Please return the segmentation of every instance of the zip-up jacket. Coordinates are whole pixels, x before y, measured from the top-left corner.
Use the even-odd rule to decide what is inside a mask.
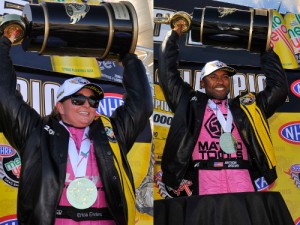
[[[177,189],[181,181],[187,174],[190,168],[192,159],[192,154],[200,133],[206,106],[208,101],[208,96],[204,93],[195,90],[180,77],[180,73],[177,68],[179,49],[178,41],[180,36],[173,30],[167,34],[161,46],[159,54],[158,69],[159,83],[162,89],[167,102],[174,115],[165,146],[162,159],[163,182],[168,186]],[[249,116],[243,109],[241,102],[241,95],[229,100],[229,106],[239,133],[248,151],[250,167],[249,171],[252,181],[263,176],[268,184],[272,183],[277,179],[276,168],[276,163],[270,161],[269,153],[274,154],[273,149],[266,149],[262,141],[260,129],[251,119],[251,115]],[[268,130],[267,119],[273,115],[276,110],[287,99],[288,89],[286,76],[278,56],[272,51],[261,53],[261,68],[266,77],[266,86],[264,90],[256,94],[252,93],[254,97],[257,110],[260,111],[259,116],[260,122],[266,125],[266,130]]]
[[[42,117],[22,99],[22,97],[16,89],[16,73],[9,55],[11,43],[7,37],[1,37],[0,43],[0,126],[5,136],[13,148],[19,152],[22,164],[19,185],[17,210],[18,224],[23,225],[54,225],[57,207],[61,197],[66,177],[66,168],[68,152],[69,133],[55,118],[50,116]],[[116,109],[110,119],[117,140],[121,151],[122,165],[134,190],[133,177],[126,156],[133,145],[138,135],[144,128],[152,112],[152,96],[144,65],[134,54],[127,54],[122,61],[124,66],[123,85],[125,89],[124,104]],[[89,136],[93,143],[97,162],[104,188],[109,210],[117,224],[126,225],[128,220],[127,205],[122,186],[122,180],[114,163],[114,157],[101,120],[96,118],[90,126]]]

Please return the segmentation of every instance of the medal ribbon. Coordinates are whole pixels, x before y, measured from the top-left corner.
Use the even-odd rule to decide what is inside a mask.
[[[85,177],[87,168],[88,157],[90,150],[91,142],[89,138],[88,137],[89,127],[86,127],[84,133],[82,137],[82,141],[81,143],[79,153],[77,150],[76,144],[74,139],[71,133],[65,125],[61,122],[61,123],[68,131],[70,135],[69,141],[68,152],[70,160],[74,174],[75,178],[81,177]]]
[[[221,125],[222,128],[224,132],[228,132],[231,133],[233,117],[232,116],[230,109],[228,107],[227,121],[225,118],[223,114],[219,108],[216,103],[214,103],[210,98],[208,101],[208,106],[212,109],[218,120]],[[220,112],[221,113],[217,113],[218,109]]]

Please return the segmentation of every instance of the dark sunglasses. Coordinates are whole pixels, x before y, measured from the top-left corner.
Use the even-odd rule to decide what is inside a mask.
[[[88,102],[90,106],[90,107],[94,108],[98,108],[99,104],[99,102],[100,100],[94,96],[89,96],[89,97],[79,94],[75,94],[68,97],[71,99],[71,103],[74,105],[84,105],[85,101],[88,100]]]

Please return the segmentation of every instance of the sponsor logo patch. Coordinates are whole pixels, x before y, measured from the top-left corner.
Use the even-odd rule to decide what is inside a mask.
[[[263,192],[266,191],[270,190],[272,188],[273,184],[269,185],[267,183],[265,179],[263,178],[265,177],[261,177],[255,180],[255,185],[257,189],[257,191]]]
[[[109,141],[116,143],[117,141],[114,134],[113,129],[111,127],[105,126],[105,131]]]
[[[241,104],[244,105],[250,105],[254,103],[255,101],[255,95],[251,93],[248,94],[239,98]]]

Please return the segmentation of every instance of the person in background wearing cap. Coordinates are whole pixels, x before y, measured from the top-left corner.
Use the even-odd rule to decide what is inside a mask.
[[[162,180],[171,198],[176,196],[218,194],[240,192],[253,192],[257,190],[253,182],[258,178],[263,177],[270,186],[277,178],[275,157],[269,131],[267,119],[272,116],[275,111],[287,98],[288,88],[286,76],[278,56],[272,50],[261,54],[261,68],[266,76],[266,88],[259,93],[252,93],[242,96],[238,96],[233,99],[227,99],[230,91],[231,77],[236,73],[234,69],[217,60],[209,62],[202,68],[200,86],[205,89],[205,93],[196,91],[180,77],[180,73],[177,69],[177,62],[179,51],[178,42],[182,29],[182,22],[172,30],[168,32],[163,42],[159,53],[158,70],[159,82],[167,102],[174,115],[165,146],[162,158]],[[215,127],[215,133],[211,134],[206,127]]]
[[[95,113],[100,101],[104,95],[101,87],[83,78],[79,77],[68,79],[60,86],[57,95],[56,107],[50,116],[42,117],[23,100],[21,95],[16,89],[16,74],[9,53],[12,43],[15,39],[16,32],[9,38],[5,35],[0,38],[0,91],[1,95],[0,110],[0,126],[9,143],[21,154],[22,166],[18,194],[18,203],[17,207],[18,225],[71,225],[75,224],[88,225],[131,225],[135,224],[135,198],[133,178],[126,156],[140,133],[148,122],[153,110],[151,92],[144,66],[136,55],[128,53],[123,57],[122,62],[124,67],[123,82],[125,90],[124,105],[117,108],[110,118]]]

